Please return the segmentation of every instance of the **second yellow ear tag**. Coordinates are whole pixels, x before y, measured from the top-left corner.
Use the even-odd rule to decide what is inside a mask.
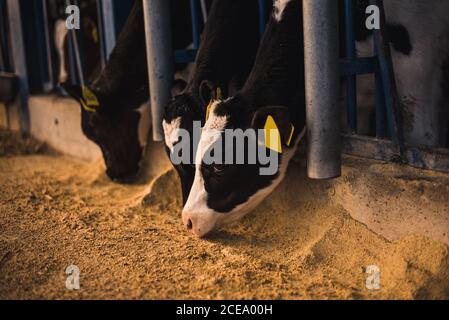
[[[210,112],[210,110],[212,106],[214,101],[217,100],[221,100],[222,98],[222,93],[221,88],[218,87],[216,90],[215,97],[212,98],[209,103],[207,107],[206,112],[205,121],[207,122],[209,118]]]
[[[82,89],[82,103],[85,110],[89,112],[96,112],[96,111],[100,105],[99,101],[95,95],[87,86],[83,86]]]
[[[208,105],[206,110],[206,114],[205,121],[207,122],[209,118],[210,113],[210,109],[211,109],[213,103],[213,99],[211,99]]]
[[[281,136],[278,128],[273,117],[272,116],[268,116],[264,127],[265,133],[265,144],[267,149],[270,149],[278,153],[282,154]]]

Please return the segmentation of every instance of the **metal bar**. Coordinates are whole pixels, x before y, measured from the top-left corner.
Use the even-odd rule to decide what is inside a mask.
[[[203,19],[203,23],[205,24],[207,23],[208,15],[207,9],[206,0],[200,0],[201,10]]]
[[[29,88],[28,81],[28,75],[26,62],[25,49],[24,45],[20,6],[20,2],[16,0],[7,0],[7,8],[9,27],[9,37],[11,49],[13,71],[18,76],[20,84],[19,94],[19,98],[16,104],[9,106],[8,105],[9,123],[11,129],[17,131],[21,131],[28,134],[30,130],[28,103]]]
[[[376,138],[386,138],[387,136],[386,123],[387,119],[385,109],[385,101],[384,90],[382,80],[380,73],[380,69],[378,65],[374,74],[375,78],[375,91],[376,125]]]
[[[197,52],[197,50],[176,50],[175,53],[175,62],[178,64],[185,64],[194,62],[196,58]]]
[[[100,0],[99,3],[101,13],[101,17],[102,25],[101,23],[102,33],[102,41],[103,45],[104,55],[105,62],[107,62],[111,53],[115,46],[116,40],[115,20],[114,13],[114,0]]]
[[[170,5],[169,1],[163,0],[143,0],[145,26],[146,42],[148,65],[151,108],[153,129],[153,139],[156,141],[163,141],[163,132],[162,125],[164,108],[170,99],[170,92],[173,79],[173,54],[171,38],[170,9]]]
[[[346,77],[352,75],[372,74],[376,72],[377,62],[377,57],[368,57],[366,58],[359,58],[355,60],[345,60],[341,61],[340,66],[340,72],[341,76]]]
[[[265,0],[258,0],[259,18],[259,29],[260,37],[262,37],[265,31],[266,25],[266,4]]]
[[[365,137],[354,135],[342,135],[342,152],[345,154],[369,159],[373,159],[383,161],[394,162],[403,164],[405,163],[410,166],[421,169],[432,170],[442,172],[449,173],[449,149],[441,149],[422,146],[417,147],[406,145],[406,150],[403,156],[398,153],[398,149],[396,144],[389,140],[379,139],[371,137]]]
[[[72,49],[73,51],[73,56],[75,61],[76,75],[81,85],[84,87],[85,83],[82,60],[81,59],[80,48],[75,28],[71,30],[68,30],[68,36],[72,47],[70,48],[69,46],[69,50]],[[69,6],[70,4],[70,0],[66,0],[66,5]]]
[[[308,147],[307,157],[308,161],[308,177],[315,179],[326,179],[339,177],[341,173],[340,123],[339,90],[339,54],[338,11],[338,1],[332,0],[303,0],[303,11],[305,63],[306,99]]]
[[[388,41],[386,40],[385,27],[386,25],[384,8],[382,0],[370,0],[370,3],[379,7],[380,11],[381,26],[380,30],[374,30],[374,41],[379,64],[381,81],[383,85],[387,120],[389,133],[393,140],[397,145],[401,155],[404,155],[405,150],[404,143],[404,139],[402,123],[402,115],[397,94],[394,72],[392,66],[392,61],[390,47]]]
[[[44,92],[50,92],[54,87],[55,83],[54,79],[52,59],[51,50],[51,39],[49,30],[48,19],[48,13],[47,2],[46,0],[42,0],[43,21],[44,25],[44,32],[45,50],[46,60],[47,66],[48,78],[46,83],[44,83]]]
[[[356,52],[354,32],[353,4],[352,0],[345,0],[344,6],[345,8],[345,17],[346,39],[345,43],[346,47],[346,56],[349,61],[352,61],[356,59]],[[356,75],[348,75],[346,78],[346,86],[348,109],[348,123],[349,129],[353,132],[357,132],[357,100],[356,79]]]
[[[198,2],[197,0],[190,0],[191,17],[192,27],[192,32],[194,48],[198,49],[200,45],[200,36],[199,21],[199,17],[198,13],[199,9]]]

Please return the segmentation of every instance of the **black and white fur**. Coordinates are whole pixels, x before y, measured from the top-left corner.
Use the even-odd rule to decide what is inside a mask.
[[[243,86],[254,62],[259,42],[258,17],[258,0],[215,0],[212,4],[207,22],[203,31],[201,43],[194,68],[187,83],[178,82],[173,91],[174,98],[165,109],[163,124],[167,151],[170,155],[179,138],[177,129],[182,128],[190,132],[192,137],[193,121],[200,121],[204,122],[207,106],[213,96],[213,91],[220,87],[224,96],[232,95]],[[174,165],[181,179],[184,203],[186,201],[195,176],[195,167],[190,164]],[[192,141],[191,149],[195,148]],[[191,159],[192,164],[195,159]]]
[[[200,237],[204,236],[214,229],[239,219],[252,210],[275,189],[285,176],[288,164],[294,154],[305,125],[304,70],[303,64],[302,21],[302,0],[276,0],[273,13],[258,52],[254,67],[243,89],[229,99],[217,102],[212,106],[209,120],[205,124],[201,138],[199,150],[206,151],[214,142],[214,138],[204,133],[215,129],[222,132],[226,129],[262,129],[268,115],[272,116],[278,125],[283,142],[289,133],[290,123],[296,128],[291,149],[284,146],[284,151],[280,156],[280,164],[278,172],[273,176],[259,176],[259,165],[206,165],[202,160],[205,152],[198,152],[196,162],[194,182],[182,214],[184,223],[191,232]]]

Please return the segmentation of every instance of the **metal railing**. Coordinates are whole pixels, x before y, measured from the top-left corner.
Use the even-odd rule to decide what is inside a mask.
[[[370,57],[358,58],[356,52],[354,31],[353,0],[343,0],[346,28],[344,45],[347,56],[340,63],[340,76],[346,80],[347,118],[349,133],[342,135],[342,153],[375,159],[405,163],[420,168],[449,172],[449,150],[410,146],[404,143],[401,111],[396,91],[389,44],[383,28],[373,31],[374,56]],[[169,25],[169,10],[155,9],[162,15],[150,15],[149,4],[162,6],[166,0],[142,0],[146,6],[146,25],[152,37],[148,37],[149,51],[149,71],[153,118],[153,139],[162,140],[161,116],[163,108],[169,97],[174,57],[176,63],[182,64],[194,61],[200,45],[201,38],[200,16],[205,20],[204,0],[190,0],[192,27],[192,48],[174,51],[167,42],[170,37],[170,30],[161,38],[157,24]],[[23,27],[20,4],[18,0],[0,0],[0,14],[8,17],[6,22],[0,23],[2,51],[0,58],[0,70],[13,72],[19,77],[21,85],[19,102],[10,108],[13,115],[12,127],[28,131],[27,101],[29,92],[27,62],[24,40],[21,36]],[[375,96],[376,128],[375,137],[357,136],[357,94],[356,77],[364,74],[373,74],[375,78]],[[105,64],[108,56],[115,44],[115,39],[118,29],[115,21],[114,6],[118,0],[98,0],[98,8],[102,63]],[[41,62],[43,92],[49,92],[54,88],[55,82],[50,46],[50,30],[45,26],[36,31],[42,33],[36,50],[40,52]],[[331,173],[319,174],[325,172],[324,168],[313,170],[317,174],[309,173],[312,177],[329,177],[338,175],[339,160],[337,151],[330,162],[334,164]],[[315,50],[306,55],[306,65],[329,59],[324,50]],[[260,28],[261,36],[265,27],[267,11],[266,0],[259,0]],[[77,74],[77,64],[83,64],[77,61],[73,40],[70,45],[69,56],[69,65],[73,74]],[[46,21],[46,0],[35,1],[36,9],[35,14],[40,16],[37,21]],[[330,35],[330,29],[315,27],[309,32],[323,32],[328,38],[327,45],[334,43],[335,35]],[[322,97],[324,110],[338,107],[338,98],[326,99]],[[382,0],[369,0],[381,9],[381,25],[385,27],[385,19]],[[317,159],[325,159],[326,143],[321,140]],[[320,131],[319,126],[314,128],[317,123],[309,121],[309,134]],[[319,0],[324,9],[334,5],[329,0]],[[335,89],[332,73],[322,80],[330,80],[329,85]],[[151,41],[159,37],[158,45],[151,49]],[[309,95],[323,94],[323,90],[314,92],[309,88]],[[335,90],[329,90],[324,96],[330,98]],[[312,5],[313,1],[304,0],[305,6]],[[311,157],[309,163],[317,163],[316,158]],[[335,15],[329,9],[326,14]],[[337,146],[338,142],[331,140],[332,144]],[[313,109],[309,107],[309,116]],[[308,37],[312,42],[314,37]],[[333,117],[328,117],[338,123]]]

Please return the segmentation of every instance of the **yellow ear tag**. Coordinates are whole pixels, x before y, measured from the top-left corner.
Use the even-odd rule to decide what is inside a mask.
[[[207,107],[206,112],[206,116],[205,121],[207,122],[209,118],[210,112],[210,110],[213,104],[214,100],[212,99],[211,99]]]
[[[212,97],[208,105],[206,110],[206,114],[205,121],[207,122],[209,118],[210,112],[210,110],[214,102],[214,101],[223,99],[222,98],[222,93],[221,88],[218,87],[216,90],[215,97],[216,98]]]
[[[293,124],[292,123],[291,128],[290,134],[289,136],[286,143],[287,147],[290,147],[292,141],[293,135],[295,131],[295,128]]]
[[[267,149],[270,149],[282,155],[282,151],[281,138],[279,130],[272,116],[268,116],[264,127],[265,133],[265,144]]]
[[[216,100],[221,100],[222,98],[222,91],[220,87],[219,86],[216,90]]]
[[[97,98],[93,92],[86,86],[82,86],[82,97],[81,102],[83,106],[84,109],[89,112],[96,112],[100,104]]]

